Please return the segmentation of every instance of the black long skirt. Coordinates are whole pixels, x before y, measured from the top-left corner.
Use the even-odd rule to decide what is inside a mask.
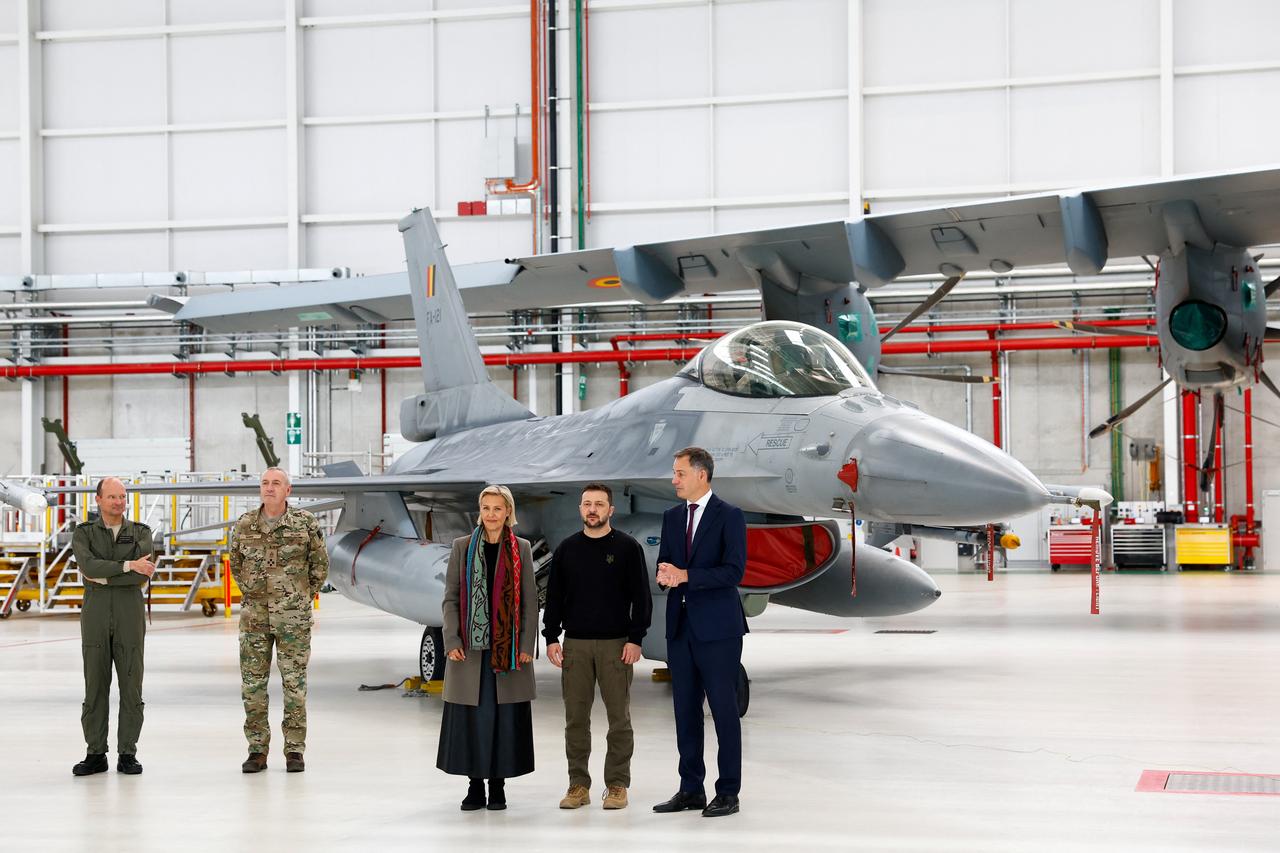
[[[474,778],[511,778],[531,773],[534,769],[534,749],[530,701],[498,705],[496,695],[496,675],[487,664],[481,667],[479,705],[473,706],[445,702],[438,748],[437,767],[446,773]]]

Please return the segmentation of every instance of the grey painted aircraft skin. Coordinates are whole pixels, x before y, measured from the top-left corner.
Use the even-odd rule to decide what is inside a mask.
[[[442,591],[450,539],[441,532],[465,533],[474,522],[475,498],[486,483],[503,482],[517,495],[520,534],[553,543],[581,527],[576,509],[582,484],[601,480],[615,487],[618,527],[639,539],[654,561],[663,510],[675,502],[669,480],[673,453],[686,445],[705,446],[717,460],[712,489],[747,512],[750,532],[771,536],[781,528],[804,528],[825,547],[799,556],[800,570],[742,586],[744,608],[754,615],[769,601],[844,616],[880,616],[914,612],[938,598],[937,585],[919,568],[872,545],[852,545],[829,518],[834,515],[887,524],[889,539],[909,525],[935,531],[973,526],[1030,513],[1048,504],[1110,497],[1079,488],[1047,487],[1012,456],[960,429],[882,393],[840,340],[803,322],[768,321],[737,330],[708,346],[676,376],[585,413],[536,419],[490,382],[434,223],[424,210],[402,220],[425,392],[401,404],[401,432],[420,443],[383,475],[358,477],[353,465],[324,478],[295,481],[295,494],[341,496],[345,505],[331,544],[331,582],[350,598],[427,625],[423,646],[424,673],[439,663]],[[137,492],[247,492],[257,488],[251,480],[231,487],[221,483],[134,487]],[[646,657],[665,659],[660,605],[645,644]],[[423,538],[409,508],[431,510],[432,542]],[[856,563],[857,595],[850,594]]]
[[[456,533],[466,532],[479,488],[487,482],[505,483],[516,493],[520,535],[554,543],[582,527],[576,508],[582,484],[603,481],[615,488],[615,527],[636,537],[655,560],[663,510],[673,503],[670,479],[673,453],[689,445],[705,446],[717,460],[712,487],[723,498],[745,509],[752,529],[770,524],[809,525],[828,534],[831,550],[827,558],[783,585],[742,588],[748,611],[759,609],[766,597],[796,607],[847,616],[909,613],[933,602],[940,593],[926,572],[872,545],[852,546],[831,522],[807,519],[835,515],[935,526],[977,525],[1073,500],[1061,490],[1052,492],[1014,458],[978,438],[881,392],[836,338],[801,323],[770,321],[740,329],[708,346],[677,375],[585,413],[539,418],[519,412],[482,389],[491,389],[430,215],[421,210],[402,221],[423,354],[425,394],[406,401],[401,410],[402,433],[426,440],[399,459],[384,476],[366,479],[363,492],[380,482],[413,485],[411,503],[455,519]],[[331,542],[331,580],[348,597],[431,626],[437,625],[449,542],[423,543],[398,494],[348,494],[346,508]],[[645,638],[645,656],[665,660],[661,607],[655,607],[657,623]],[[830,392],[791,397],[777,391],[810,375]],[[773,360],[784,350],[800,360],[786,369]],[[856,483],[847,478],[850,461],[857,461]],[[855,558],[858,595],[850,595]],[[360,478],[337,478],[344,490]]]

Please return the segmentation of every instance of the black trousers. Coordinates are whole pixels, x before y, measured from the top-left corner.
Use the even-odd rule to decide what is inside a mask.
[[[680,625],[675,638],[668,640],[668,665],[671,675],[679,761],[680,791],[687,793],[703,793],[705,776],[703,703],[705,699],[710,709],[718,740],[718,778],[715,785],[716,795],[738,795],[741,787],[741,725],[738,712],[737,685],[743,644],[741,637],[723,640],[701,641],[693,637],[687,624]]]

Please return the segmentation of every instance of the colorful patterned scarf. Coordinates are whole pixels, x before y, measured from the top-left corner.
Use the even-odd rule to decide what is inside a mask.
[[[486,567],[482,544],[483,526],[477,526],[468,545],[464,583],[467,593],[462,602],[463,635],[467,650],[489,648],[491,666],[495,672],[520,670],[518,655],[520,628],[520,591],[522,567],[517,540],[510,527],[505,526],[500,537],[498,566]],[[489,600],[487,580],[489,570],[495,572],[493,585],[496,603]]]

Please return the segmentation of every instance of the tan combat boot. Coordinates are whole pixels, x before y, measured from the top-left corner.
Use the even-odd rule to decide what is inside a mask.
[[[588,787],[580,785],[571,785],[568,790],[565,796],[559,803],[559,808],[564,809],[575,809],[590,803]]]
[[[608,786],[603,802],[603,808],[607,810],[621,809],[626,808],[628,804],[627,789],[622,786]]]

